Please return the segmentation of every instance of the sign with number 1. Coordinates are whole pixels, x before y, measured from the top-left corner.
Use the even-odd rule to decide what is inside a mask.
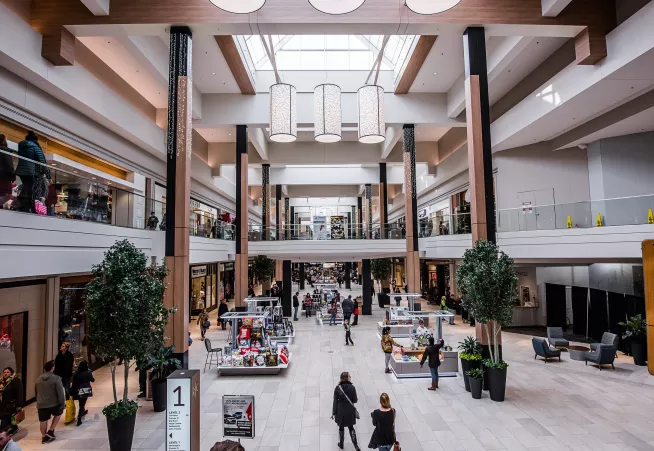
[[[195,370],[177,370],[167,379],[167,403],[166,426],[166,451],[199,451],[199,424],[200,420],[199,407],[199,373]]]

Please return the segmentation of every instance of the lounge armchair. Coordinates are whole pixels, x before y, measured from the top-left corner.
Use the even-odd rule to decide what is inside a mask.
[[[547,331],[548,341],[550,346],[557,347],[565,347],[569,346],[569,341],[564,338],[563,331],[561,327],[547,327]]]
[[[543,338],[533,337],[532,342],[535,354],[535,360],[539,356],[543,357],[546,364],[548,358],[558,358],[561,362],[561,351],[558,349],[553,349],[549,346],[547,341]]]
[[[602,344],[600,343],[596,348],[596,350],[585,353],[586,366],[590,362],[596,364],[601,371],[603,365],[610,365],[615,370],[614,364],[613,364],[616,354],[617,349],[614,345]]]
[[[591,351],[598,351],[601,346],[604,345],[614,346],[617,349],[619,341],[618,335],[608,332],[604,332],[600,343],[596,343],[590,344]]]

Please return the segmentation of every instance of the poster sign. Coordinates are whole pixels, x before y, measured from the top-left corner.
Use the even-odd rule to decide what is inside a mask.
[[[532,202],[528,201],[524,201],[526,202],[522,202],[522,207],[523,213],[531,213],[532,211]]]
[[[344,239],[345,237],[344,220],[344,216],[331,216],[331,239],[333,240],[340,239]]]
[[[166,429],[167,451],[191,451],[191,378],[180,379],[169,379],[167,385],[167,414]]]
[[[204,277],[207,273],[207,269],[206,265],[202,266],[199,266],[191,267],[191,278]]]
[[[325,240],[330,239],[327,229],[327,224],[325,216],[314,216],[313,220],[314,232],[314,238],[318,240]]]
[[[254,399],[254,395],[223,395],[222,401],[223,421],[223,437],[255,438],[255,420]]]

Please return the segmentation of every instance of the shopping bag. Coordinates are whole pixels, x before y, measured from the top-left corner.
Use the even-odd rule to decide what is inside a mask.
[[[66,405],[65,424],[72,423],[76,418],[76,407],[72,397],[69,397],[67,401],[66,400]]]
[[[35,200],[35,207],[34,205],[35,211],[38,215],[43,215],[43,216],[47,215],[47,207],[42,202],[37,200],[36,202]]]

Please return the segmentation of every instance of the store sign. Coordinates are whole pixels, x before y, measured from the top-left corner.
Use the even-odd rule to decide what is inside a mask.
[[[532,211],[532,202],[528,201],[524,201],[526,202],[522,202],[522,207],[523,213],[531,213]]]
[[[207,265],[203,266],[191,267],[191,278],[203,277],[206,276],[207,272]]]
[[[183,379],[168,379],[167,384],[167,414],[166,429],[167,451],[191,451],[191,378]]]
[[[254,395],[223,395],[222,401],[223,421],[223,437],[255,438],[255,420],[254,399]]]

